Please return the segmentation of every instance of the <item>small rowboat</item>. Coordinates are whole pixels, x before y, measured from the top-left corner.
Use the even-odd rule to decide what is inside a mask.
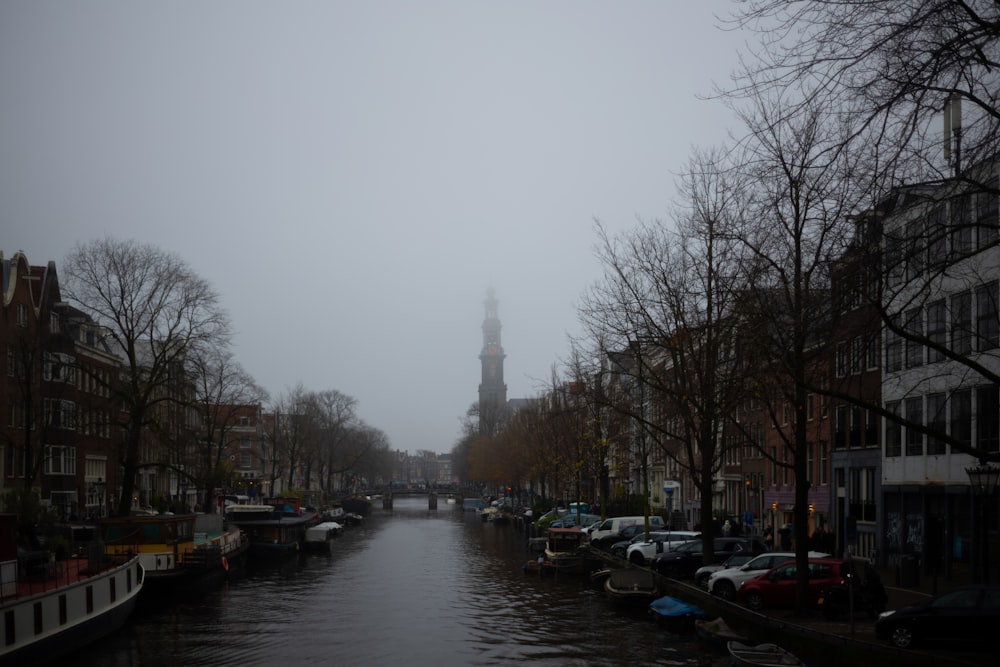
[[[749,645],[736,641],[728,641],[727,646],[734,666],[747,667],[804,667],[802,660],[776,644],[766,643],[754,645]]]

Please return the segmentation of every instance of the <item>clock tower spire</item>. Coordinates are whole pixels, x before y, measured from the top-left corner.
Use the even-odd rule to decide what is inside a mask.
[[[482,326],[483,336],[483,346],[479,357],[481,361],[482,377],[479,387],[479,418],[480,434],[490,434],[496,432],[499,426],[507,404],[506,389],[503,372],[503,363],[505,356],[501,343],[501,325],[498,315],[498,303],[493,288],[489,288],[485,302],[484,300],[485,316]]]

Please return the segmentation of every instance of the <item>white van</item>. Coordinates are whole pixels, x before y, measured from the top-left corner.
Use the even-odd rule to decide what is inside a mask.
[[[643,516],[629,516],[613,517],[605,519],[598,527],[590,532],[590,540],[609,535],[616,535],[624,528],[631,525],[642,524],[645,520]],[[661,516],[651,515],[649,519],[650,530],[664,530],[664,525]]]

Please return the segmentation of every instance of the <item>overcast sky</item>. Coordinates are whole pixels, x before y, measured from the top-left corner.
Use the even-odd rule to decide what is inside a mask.
[[[632,228],[637,220],[667,219],[672,208],[674,176],[696,147],[720,144],[733,123],[721,103],[697,99],[728,78],[743,36],[718,30],[716,17],[732,9],[730,0],[662,0],[641,2],[404,0],[259,2],[251,0],[177,2],[4,0],[0,5],[0,248],[7,258],[22,249],[31,264],[59,263],[76,243],[107,235],[152,244],[180,255],[218,291],[234,325],[237,360],[275,397],[301,382],[307,390],[335,389],[357,398],[359,418],[388,434],[393,449],[451,451],[467,408],[478,399],[483,301],[492,286],[499,301],[509,398],[532,397],[541,391],[553,365],[567,358],[580,294],[602,274],[594,254],[596,218],[614,232]]]

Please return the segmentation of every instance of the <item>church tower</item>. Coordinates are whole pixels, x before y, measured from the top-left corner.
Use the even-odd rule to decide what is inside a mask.
[[[481,434],[490,434],[496,432],[506,409],[507,400],[506,393],[507,388],[504,382],[503,363],[505,356],[501,343],[501,325],[498,315],[498,302],[495,296],[494,290],[489,288],[485,302],[485,318],[482,325],[483,337],[483,346],[479,357],[481,361],[482,377],[479,387],[479,425]]]

